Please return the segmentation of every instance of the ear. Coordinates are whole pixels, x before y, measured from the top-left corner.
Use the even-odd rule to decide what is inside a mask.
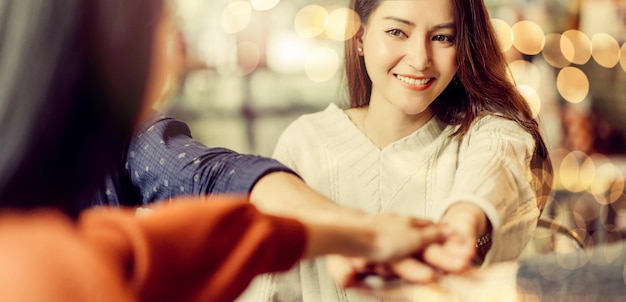
[[[365,26],[361,25],[358,30],[355,34],[354,36],[357,54],[360,56],[363,56],[364,54],[363,39],[364,31],[364,27]]]

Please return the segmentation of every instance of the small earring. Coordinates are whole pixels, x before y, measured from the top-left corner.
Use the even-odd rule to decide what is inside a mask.
[[[362,53],[363,52],[363,48],[359,47],[357,49],[359,53]]]

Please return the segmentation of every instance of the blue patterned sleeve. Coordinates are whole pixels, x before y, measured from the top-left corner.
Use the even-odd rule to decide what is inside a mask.
[[[193,139],[189,128],[185,123],[163,115],[157,115],[153,120],[136,133],[129,146],[126,158],[116,175],[107,181],[106,190],[96,198],[95,204],[136,205],[160,201],[183,195],[220,194],[229,193],[248,194],[259,179],[266,174],[277,171],[283,171],[295,174],[292,170],[273,159],[255,155],[243,154],[224,148],[210,148]]]

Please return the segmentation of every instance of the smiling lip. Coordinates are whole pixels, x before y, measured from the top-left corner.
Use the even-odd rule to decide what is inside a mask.
[[[395,74],[394,76],[399,80],[401,84],[402,84],[410,90],[421,91],[428,89],[434,82],[436,78],[420,77],[416,77],[405,75]]]

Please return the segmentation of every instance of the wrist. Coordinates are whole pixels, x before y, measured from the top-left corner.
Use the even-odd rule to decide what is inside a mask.
[[[463,202],[459,202],[450,206],[443,216],[441,222],[448,225],[456,231],[471,232],[471,235],[475,238],[490,234],[491,232],[490,224],[484,212],[477,206],[471,203]]]
[[[369,258],[376,252],[375,233],[371,227],[360,225],[351,225],[343,222],[327,223],[311,223],[303,222],[307,231],[307,248],[305,251],[304,258],[311,258],[328,254],[339,254],[350,257],[365,257]]]

